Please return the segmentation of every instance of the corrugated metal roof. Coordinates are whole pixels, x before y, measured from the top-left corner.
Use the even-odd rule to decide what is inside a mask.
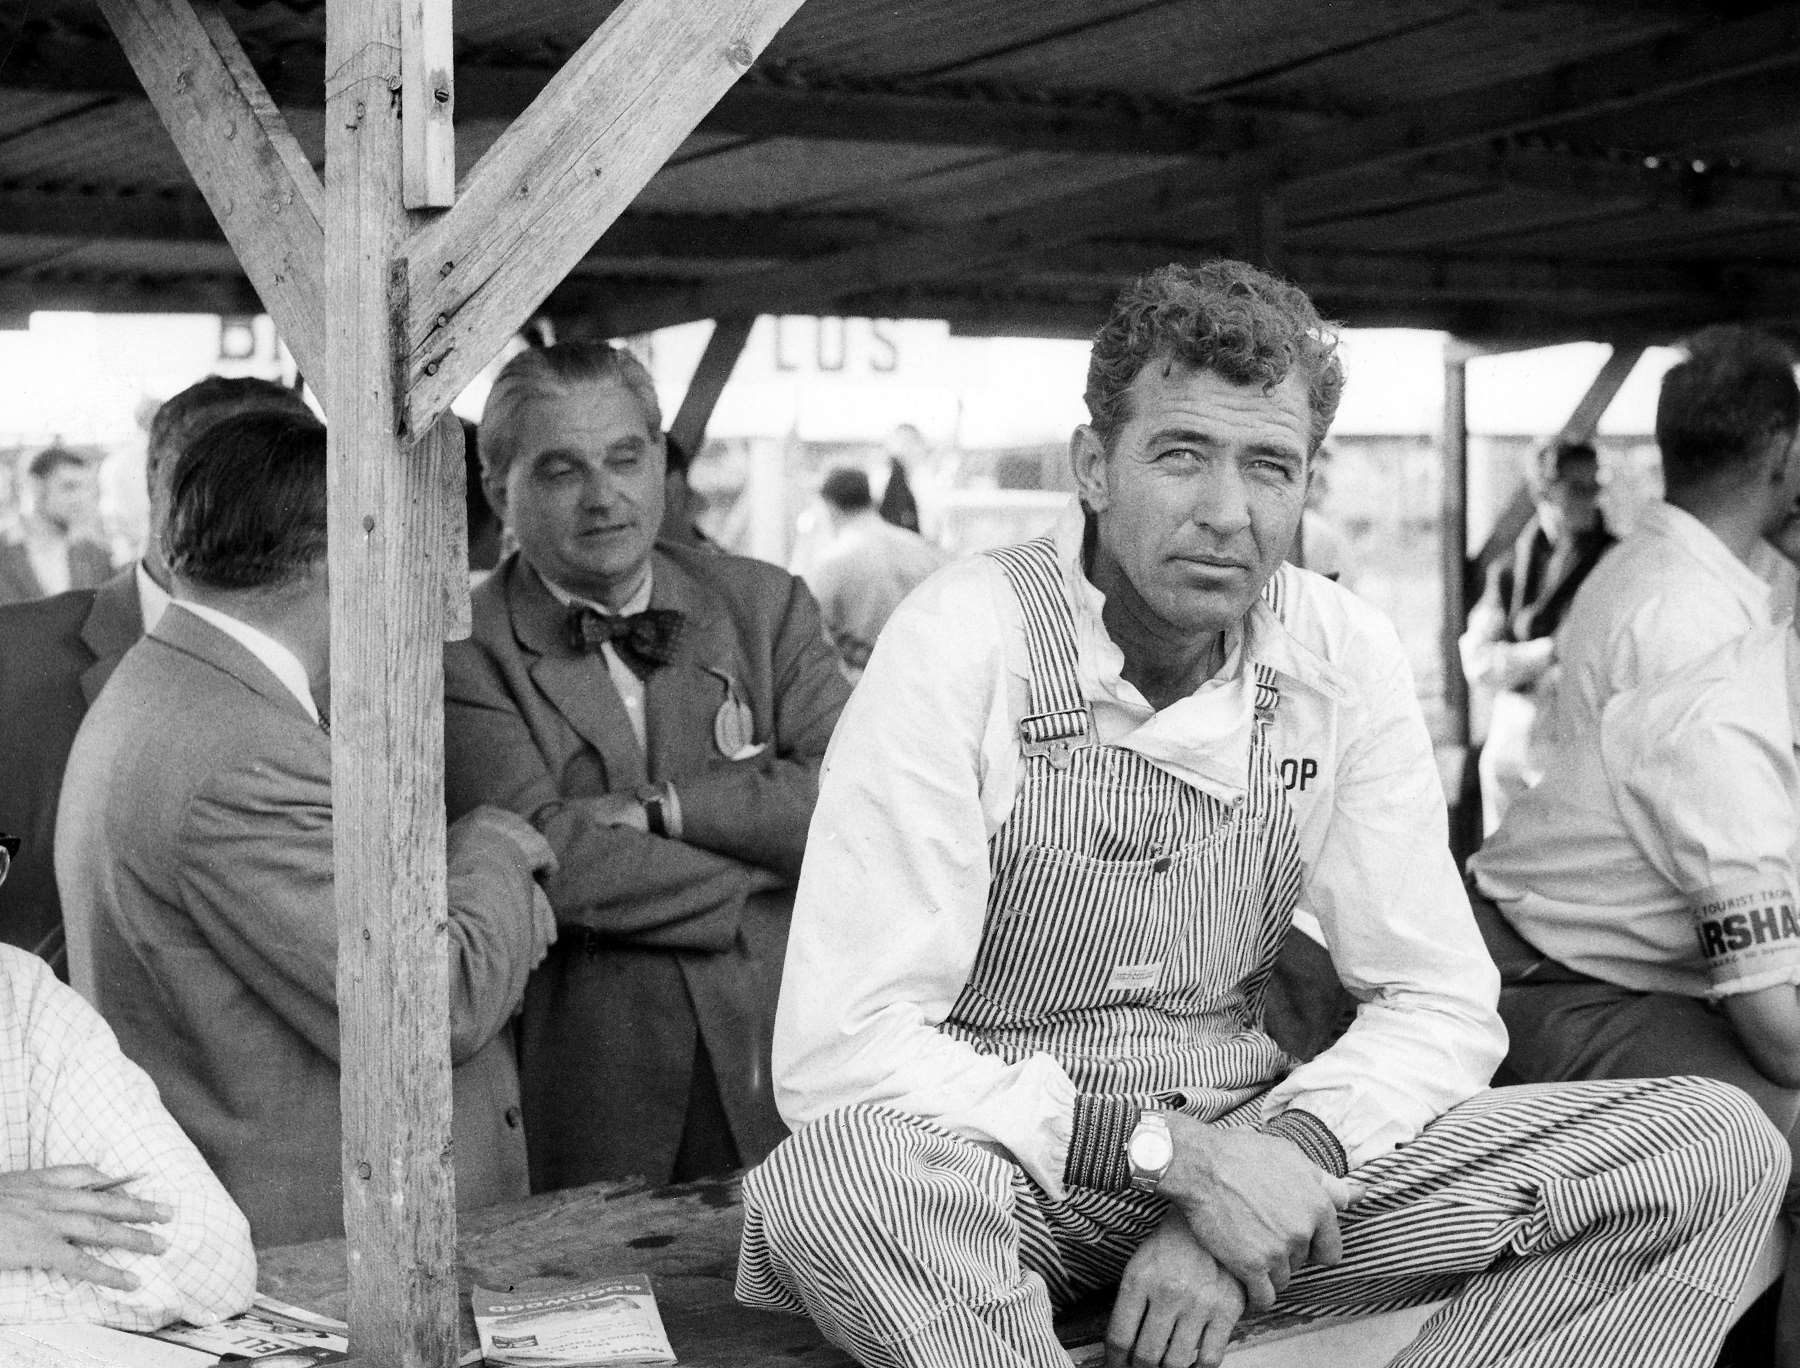
[[[1671,330],[1704,313],[1789,319],[1800,204],[1800,0],[1656,0],[1628,6],[1588,0],[1033,0],[809,0],[577,271],[581,308],[612,300],[620,327],[672,321],[712,307],[711,281],[733,280],[732,305],[798,312],[864,304],[938,310],[962,326],[1030,316],[1066,332],[1120,276],[1165,252],[1262,251],[1352,313],[1522,336],[1642,322],[1643,301],[1687,290]],[[121,305],[193,291],[210,300],[239,276],[191,191],[187,174],[89,0],[32,0],[24,16],[0,13],[0,284],[90,297],[114,283]],[[615,8],[615,0],[499,0],[457,7],[458,168],[466,173],[557,66]],[[323,157],[323,9],[319,0],[239,0],[222,8],[279,101],[305,154]],[[1551,287],[1585,269],[1580,319]]]

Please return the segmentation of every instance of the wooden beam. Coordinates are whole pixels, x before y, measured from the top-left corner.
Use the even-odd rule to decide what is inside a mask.
[[[1279,196],[1266,185],[1248,184],[1239,189],[1236,204],[1236,242],[1238,254],[1242,259],[1271,272],[1285,273],[1284,261],[1285,247],[1283,209]]]
[[[897,235],[885,241],[668,295],[662,306],[632,321],[647,330],[704,317],[767,310],[829,309],[845,293],[899,286],[994,260],[1095,235],[1132,218],[1218,211],[1248,185],[1292,186],[1356,171],[1403,165],[1426,155],[1468,149],[1584,115],[1630,108],[1743,75],[1800,64],[1800,10],[1785,7],[1683,37],[1647,43],[1529,77],[1422,101],[1407,108],[1267,145],[1242,155],[1196,158],[1180,168],[1129,176],[1108,186],[1062,195],[982,220]]]
[[[1009,91],[984,83],[785,81],[754,73],[724,94],[698,125],[704,133],[833,141],[993,147],[1060,153],[1133,156],[1178,155],[1248,146],[1264,131],[1289,121],[1251,102],[1130,99],[1107,101],[1043,90]],[[112,45],[81,38],[55,25],[47,32],[0,18],[0,50],[14,54],[4,67],[4,84],[10,88],[136,96],[142,91]],[[462,120],[510,122],[527,108],[557,68],[548,64],[505,61],[466,55],[456,70],[455,108]],[[323,49],[303,40],[284,42],[260,61],[289,106],[318,109],[324,85]]]
[[[1599,422],[1646,349],[1643,343],[1620,343],[1615,345],[1593,381],[1559,431],[1555,440],[1571,442],[1592,442]],[[1497,516],[1493,526],[1475,556],[1473,566],[1483,574],[1494,562],[1507,555],[1534,511],[1534,502],[1530,489],[1521,480]]]
[[[669,431],[687,452],[697,456],[713,411],[744,349],[756,319],[751,317],[717,320]]]
[[[1642,356],[1646,348],[1642,343],[1621,343],[1616,345],[1558,433],[1558,440],[1570,442],[1592,442],[1599,422]]]
[[[625,0],[473,169],[457,206],[419,233],[410,250],[409,421],[419,430],[449,404],[622,212],[723,92],[755,59],[801,0]]]
[[[1469,693],[1461,664],[1459,642],[1469,610],[1467,587],[1467,475],[1468,453],[1467,404],[1468,357],[1457,353],[1454,342],[1446,347],[1441,447],[1439,536],[1442,584],[1439,654],[1449,744],[1465,748],[1471,744]]]
[[[283,338],[308,377],[325,377],[322,197],[320,182],[215,6],[179,0],[97,0],[187,166]]]
[[[1650,307],[1728,300],[1760,293],[1800,304],[1800,267],[1744,262],[1715,262],[1704,265],[1572,260],[1535,256],[1468,257],[1420,252],[1347,252],[1294,249],[1284,255],[1283,272],[1308,290],[1328,291],[1337,297],[1395,301],[1487,301],[1541,305],[1569,312],[1627,302]],[[1012,264],[1015,280],[1117,288],[1140,273],[1170,261],[1239,244],[1091,240],[1040,252]]]
[[[361,1360],[388,1368],[450,1368],[456,1362],[458,1311],[453,1194],[442,725],[445,546],[443,428],[427,431],[422,451],[400,434],[403,425],[406,286],[403,251],[412,225],[402,206],[403,131],[397,104],[405,0],[328,0],[326,347],[328,398],[335,874],[338,915],[344,1182],[352,1352]]]
[[[403,129],[403,202],[406,209],[446,208],[454,203],[456,160],[454,121],[454,68],[451,0],[407,0],[402,16],[401,81],[401,109]]]

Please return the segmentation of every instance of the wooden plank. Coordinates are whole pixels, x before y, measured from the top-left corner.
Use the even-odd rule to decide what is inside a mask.
[[[677,413],[669,428],[670,435],[690,454],[697,456],[713,411],[743,351],[756,320],[753,316],[717,320]]]
[[[437,478],[442,517],[440,525],[443,536],[441,551],[443,598],[443,640],[450,641],[466,639],[472,631],[472,610],[468,564],[468,511],[464,429],[457,415],[446,412],[433,423],[422,446]]]
[[[1643,343],[1618,343],[1615,347],[1557,435],[1557,440],[1579,442],[1592,440],[1599,422],[1646,349]],[[1508,553],[1534,512],[1535,502],[1527,485],[1521,480],[1496,518],[1473,561],[1473,567],[1479,574]]]
[[[1279,197],[1267,184],[1253,184],[1242,187],[1237,195],[1236,214],[1236,236],[1238,253],[1243,259],[1268,271],[1286,274],[1283,208]]]
[[[404,8],[401,54],[401,106],[403,130],[403,204],[407,209],[447,208],[455,202],[454,68],[451,0],[408,0]]]
[[[1468,615],[1467,593],[1467,358],[1447,348],[1444,370],[1439,536],[1442,591],[1440,650],[1443,701],[1447,717],[1447,742],[1465,748],[1471,741],[1468,687],[1462,669],[1458,642]]]
[[[327,365],[333,398],[329,405],[333,740],[345,1203],[352,1352],[386,1368],[451,1368],[457,1351],[443,796],[441,672],[445,576],[442,461],[402,437],[405,279],[401,256],[411,225],[402,205],[402,129],[396,103],[404,0],[329,0],[327,12]]]
[[[97,0],[175,144],[287,346],[323,398],[325,390],[322,192],[316,175],[219,12],[209,4],[196,7],[187,0]]]
[[[1213,150],[1244,145],[1258,128],[1280,121],[1280,115],[1252,102],[1216,99],[1199,106],[1186,100],[1097,102],[1085,93],[891,81],[827,86],[807,79],[789,84],[764,76],[731,88],[700,122],[706,133],[865,142],[992,147],[1096,155],[1187,155],[1199,147]],[[29,43],[29,61],[10,63],[4,71],[8,88],[86,95],[138,95],[141,89],[111,43],[91,41],[68,29],[54,28]],[[456,71],[455,106],[463,120],[512,121],[535,99],[552,72],[509,51],[484,62],[479,55],[464,59]],[[285,101],[294,107],[319,108],[324,84],[322,59],[302,46],[281,55]],[[0,53],[27,35],[0,15]]]
[[[1645,347],[1643,343],[1621,343],[1616,345],[1558,433],[1558,440],[1573,442],[1592,442],[1598,424],[1643,354]]]
[[[411,251],[411,336],[409,414],[418,430],[448,405],[621,213],[716,101],[754,60],[802,0],[624,0],[473,169],[457,205],[420,233]]]

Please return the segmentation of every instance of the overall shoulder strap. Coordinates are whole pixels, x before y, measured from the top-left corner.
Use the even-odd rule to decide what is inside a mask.
[[[1073,750],[1093,744],[1091,716],[1078,682],[1074,617],[1061,583],[1061,571],[1053,540],[1048,536],[986,552],[1002,567],[1022,610],[1030,667],[1030,709],[1018,726],[1023,755],[1045,755],[1058,767],[1066,765]]]

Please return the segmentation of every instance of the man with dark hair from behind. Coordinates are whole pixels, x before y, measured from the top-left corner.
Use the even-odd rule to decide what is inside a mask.
[[[1484,1091],[1505,1039],[1493,1007],[1497,984],[1447,847],[1443,793],[1403,649],[1383,615],[1320,576],[1282,564],[1301,517],[1310,461],[1331,423],[1343,384],[1333,332],[1299,290],[1237,261],[1153,271],[1124,292],[1096,339],[1071,461],[1080,499],[1051,536],[962,561],[928,580],[895,615],[833,738],[798,892],[776,1032],[775,1091],[795,1134],[746,1179],[738,1296],[752,1305],[804,1313],[866,1366],[1064,1368],[1052,1308],[1117,1284],[1107,1363],[1215,1365],[1244,1306],[1307,1316],[1388,1308],[1452,1295],[1396,1365],[1709,1365],[1787,1175],[1787,1153],[1748,1098],[1704,1079]],[[1267,971],[1298,905],[1317,916],[1358,1015],[1336,1043],[1298,1067],[1262,1029]]]
[[[0,603],[16,602],[95,586],[112,574],[111,552],[88,535],[98,506],[98,476],[94,464],[75,451],[57,444],[36,453],[27,468],[34,504],[14,534],[0,539]]]
[[[311,416],[303,397],[292,389],[262,379],[211,376],[179,392],[160,405],[150,425],[145,466],[149,512],[141,559],[98,586],[0,608],[0,714],[7,722],[0,730],[0,827],[23,837],[21,854],[0,894],[0,941],[38,951],[65,973],[53,858],[56,810],[66,761],[83,716],[123,655],[159,619],[168,601],[169,577],[160,542],[168,504],[167,478],[177,457],[206,425],[237,412],[270,411]]]
[[[860,677],[883,627],[905,596],[947,560],[943,552],[916,532],[886,520],[877,512],[865,472],[840,466],[826,473],[819,492],[832,528],[832,540],[804,576],[819,603],[826,628],[852,680]]]
[[[1800,774],[1794,767],[1792,633],[1770,617],[1771,589],[1752,568],[1770,535],[1793,531],[1800,400],[1789,349],[1769,335],[1734,326],[1701,332],[1662,383],[1656,422],[1667,490],[1585,581],[1555,637],[1561,672],[1542,735],[1542,781],[1520,796],[1471,862],[1477,911],[1504,979],[1499,1008],[1511,1036],[1507,1064],[1524,1081],[1704,1074],[1736,1084],[1756,1099],[1793,1146],[1800,1145],[1800,940],[1793,844],[1800,835]],[[1779,1364],[1800,1366],[1800,1241],[1792,1245],[1778,1320]],[[1787,1211],[1800,1216],[1800,1192],[1790,1192]]]
[[[259,1246],[327,1237],[342,1232],[331,753],[328,731],[329,631],[324,429],[313,418],[256,412],[211,425],[177,462],[163,543],[176,599],[154,631],[128,653],[86,718],[71,755],[58,820],[57,857],[74,985],[94,1002],[243,1209]],[[471,1207],[524,1195],[527,1181],[510,1018],[554,928],[533,874],[551,864],[547,846],[519,817],[481,808],[449,830],[446,953],[449,957],[457,1201]]]

